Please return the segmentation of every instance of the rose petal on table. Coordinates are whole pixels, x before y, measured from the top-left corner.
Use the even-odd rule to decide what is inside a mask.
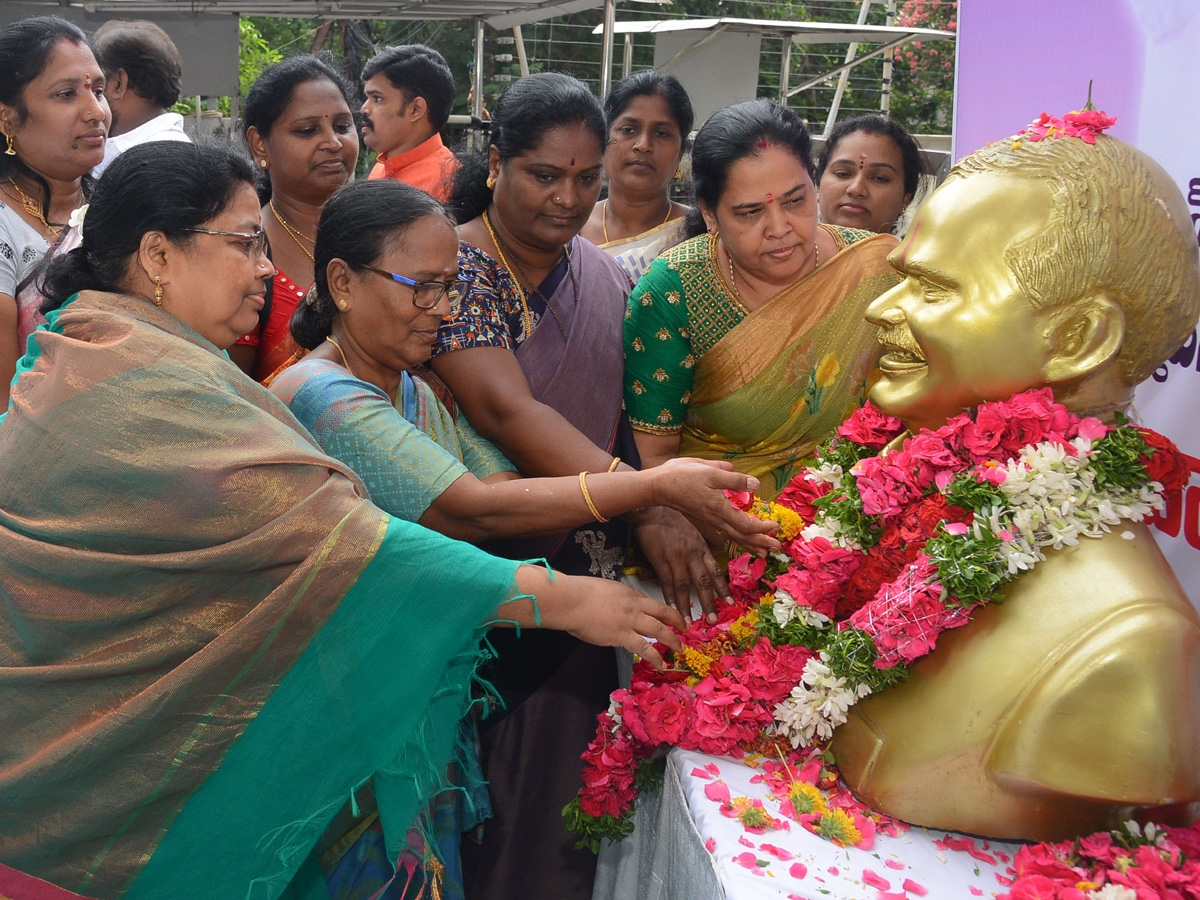
[[[876,896],[876,900],[909,900],[906,893],[902,892],[891,892],[883,890],[878,890]]]
[[[906,879],[902,886],[906,892],[920,896],[924,896],[928,894],[928,889],[923,885],[910,879]]]
[[[984,893],[982,889],[974,886],[968,886],[969,892],[974,896],[983,896]]]
[[[828,873],[835,876],[839,875],[839,868],[831,866],[827,870]]]
[[[1006,887],[1012,885],[1013,879],[1005,876],[998,872],[994,872],[994,876],[999,884]]]
[[[691,772],[691,776],[699,778],[708,781],[712,776],[706,771],[698,767],[694,767]]]
[[[772,855],[784,861],[787,861],[795,858],[795,854],[783,848],[767,843],[759,844],[759,849]]]
[[[888,867],[895,870],[902,870],[906,868],[906,864],[897,859],[888,859],[883,863]]]
[[[738,837],[738,843],[742,845],[753,849],[755,847],[754,843],[749,840],[743,835]]]
[[[724,782],[718,781],[716,782],[711,782],[705,786],[704,793],[709,799],[719,803],[726,804],[730,803],[730,792],[728,787]]]
[[[802,879],[806,877],[808,871],[806,866],[802,863],[798,862],[792,865],[789,869],[789,873],[793,878]]]
[[[863,883],[883,891],[889,890],[891,886],[889,881],[883,878],[870,869],[864,869],[862,873],[862,879]]]
[[[720,773],[719,767],[715,764],[710,763],[705,766],[705,770],[709,772],[712,777],[718,777]]]
[[[716,839],[710,836],[705,843],[705,847],[708,852],[714,853],[717,845]]]

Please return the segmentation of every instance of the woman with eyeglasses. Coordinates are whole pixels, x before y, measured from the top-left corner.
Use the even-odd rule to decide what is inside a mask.
[[[460,719],[468,707],[481,634],[493,623],[559,629],[662,662],[650,639],[683,650],[667,624],[683,627],[679,614],[624,586],[500,559],[391,515],[370,502],[358,474],[321,451],[283,403],[236,368],[224,352],[256,320],[273,267],[266,258],[252,163],[230,146],[162,142],[133,147],[115,159],[93,192],[79,247],[51,261],[44,280],[47,320],[19,365],[10,407],[0,426],[0,674],[0,885],[32,876],[84,896],[191,899],[328,895],[315,850],[340,809],[370,793],[391,844],[400,844],[418,808],[440,790]],[[414,280],[453,280],[453,234],[447,264]],[[412,307],[412,287],[367,273],[401,294],[397,306]],[[379,267],[397,268],[391,244]],[[440,301],[443,285],[420,297]]]
[[[726,503],[722,489],[740,490],[755,481],[691,461],[644,472],[627,471],[524,480],[498,450],[473,430],[437,377],[425,367],[442,320],[456,311],[468,285],[460,279],[456,233],[442,206],[425,192],[393,180],[355,182],[335,194],[323,208],[316,240],[317,276],[313,291],[292,317],[293,338],[310,353],[275,377],[270,387],[329,454],[359,473],[373,501],[389,513],[459,539],[471,541],[553,533],[649,505],[666,504],[744,535],[752,546],[762,545],[750,520]],[[487,793],[473,757],[466,757],[455,775],[457,789],[431,806],[423,831],[433,834],[444,868],[442,894],[450,898],[463,896],[458,837],[492,815]],[[529,653],[520,640],[504,656]],[[474,802],[460,804],[464,789]]]
[[[684,459],[664,470],[601,472],[584,476],[522,479],[508,460],[460,415],[449,392],[427,365],[442,319],[456,313],[470,283],[460,279],[455,229],[442,206],[422,191],[397,181],[359,181],[337,192],[323,208],[317,238],[317,276],[313,291],[293,316],[291,327],[295,341],[311,352],[280,374],[270,386],[326,450],[359,473],[376,503],[389,512],[457,538],[472,541],[556,532],[649,505],[667,505],[745,535],[751,546],[769,546],[749,532],[754,524],[727,504],[721,489],[743,490],[746,478]]]

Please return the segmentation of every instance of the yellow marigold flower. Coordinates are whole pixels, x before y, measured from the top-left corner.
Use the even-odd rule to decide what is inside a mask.
[[[773,592],[769,592],[763,594],[757,601],[759,607],[773,608],[775,600],[775,596]]]
[[[820,387],[826,387],[832,384],[839,373],[841,369],[836,352],[831,351],[824,356],[816,367],[815,374],[815,378],[816,384]]]
[[[753,805],[748,798],[738,798],[733,801],[734,808],[740,808],[737,817],[746,828],[766,828],[772,824],[772,818],[764,807]]]
[[[862,836],[855,825],[852,817],[842,809],[829,809],[822,814],[818,824],[817,835],[844,846],[852,846],[862,841]]]
[[[798,815],[809,814],[824,815],[827,811],[827,806],[824,796],[820,790],[814,785],[803,782],[794,782],[788,794]]]
[[[752,609],[730,624],[730,634],[739,643],[743,641],[754,634],[758,619],[758,613],[757,609]]]
[[[799,514],[789,508],[773,502],[770,505],[770,518],[779,523],[780,527],[777,538],[782,541],[789,541],[795,538],[806,525]]]
[[[691,671],[702,678],[707,676],[713,662],[705,654],[693,647],[684,647],[683,656],[683,661],[685,666]]]

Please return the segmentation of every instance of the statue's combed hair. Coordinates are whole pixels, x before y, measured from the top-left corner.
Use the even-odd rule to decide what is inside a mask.
[[[1057,226],[1007,248],[1006,262],[1023,290],[1038,307],[1054,307],[1104,290],[1122,306],[1125,316],[1125,336],[1119,359],[1126,376],[1135,384],[1145,379],[1188,338],[1200,314],[1200,253],[1184,199],[1168,174],[1145,154],[1116,139],[1100,134],[1094,146],[1076,138],[1049,138],[1034,142],[1024,137],[998,141],[963,159],[950,172],[948,180],[995,172],[1034,179],[1047,187]]]

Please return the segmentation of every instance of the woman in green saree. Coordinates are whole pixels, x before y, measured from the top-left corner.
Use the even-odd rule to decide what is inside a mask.
[[[712,115],[696,137],[691,158],[698,206],[691,222],[694,237],[660,256],[632,292],[625,320],[625,400],[644,465],[655,465],[678,455],[730,460],[737,470],[761,479],[760,496],[775,497],[789,481],[794,467],[864,399],[879,353],[874,332],[862,316],[869,302],[897,282],[885,258],[897,243],[894,237],[818,224],[809,135],[793,113],[771,101],[759,100],[734,105]]]
[[[589,641],[625,646],[655,661],[660,657],[639,633],[679,648],[665,623],[683,625],[677,614],[617,584],[551,575],[536,566],[504,561],[386,514],[366,500],[363,485],[347,466],[323,454],[282,403],[238,371],[224,352],[255,320],[269,276],[251,164],[235,150],[171,142],[134,147],[114,162],[92,196],[80,247],[52,262],[45,281],[48,321],[21,362],[0,433],[0,732],[0,885],[19,883],[15,870],[63,889],[96,898],[326,897],[326,888],[310,852],[334,814],[370,781],[385,829],[402,837],[419,804],[438,789],[469,691],[481,630],[495,620],[567,630]]]

